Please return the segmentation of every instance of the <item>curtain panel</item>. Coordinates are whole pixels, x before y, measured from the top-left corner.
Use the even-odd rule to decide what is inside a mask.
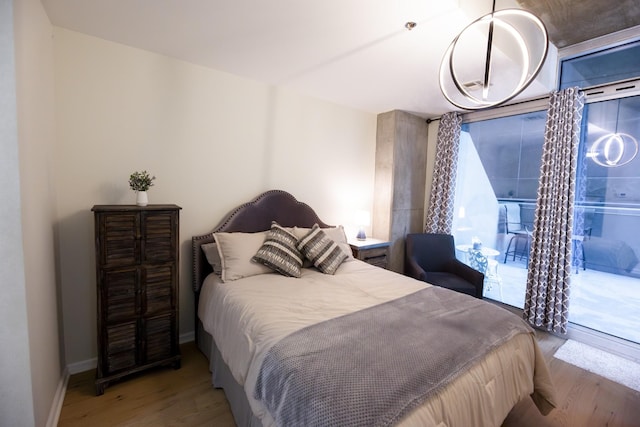
[[[571,264],[573,211],[576,183],[576,173],[584,95],[575,87],[552,93],[550,98],[544,138],[542,161],[529,262],[524,311],[523,316],[531,325],[551,331],[564,334],[567,330]]]
[[[434,233],[451,234],[453,218],[457,167],[462,117],[456,112],[449,112],[442,116],[439,123],[437,139],[436,155],[428,209],[424,231],[428,233]]]

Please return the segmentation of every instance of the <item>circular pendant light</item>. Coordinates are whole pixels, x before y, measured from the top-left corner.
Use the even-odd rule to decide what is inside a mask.
[[[468,110],[477,110],[497,106],[509,101],[519,94],[535,79],[543,65],[548,51],[548,36],[546,28],[540,19],[529,12],[518,9],[506,9],[495,12],[495,0],[492,12],[473,21],[450,44],[441,62],[439,77],[441,91],[447,100],[456,107]]]
[[[615,133],[604,135],[595,141],[587,153],[587,157],[590,158],[597,164],[604,167],[617,167],[625,165],[632,161],[638,153],[638,142],[633,136],[625,133]]]
[[[597,139],[591,146],[585,155],[598,165],[609,168],[622,166],[627,164],[634,160],[638,153],[639,145],[635,137],[626,133],[618,132],[622,99],[618,99],[617,104],[615,128],[614,132],[605,134]]]
[[[597,139],[591,146],[587,152],[587,156],[597,164],[606,168],[614,168],[619,166],[623,166],[635,159],[638,154],[638,141],[633,136],[626,133],[618,132],[618,126],[620,123],[620,106],[622,103],[622,99],[618,99],[618,104],[616,110],[616,127],[614,131],[606,134]]]

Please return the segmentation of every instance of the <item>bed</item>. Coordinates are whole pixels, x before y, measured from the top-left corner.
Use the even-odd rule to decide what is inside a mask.
[[[326,225],[310,207],[282,190],[271,190],[233,210],[212,232],[192,237],[197,345],[209,360],[213,386],[223,388],[238,426],[314,425],[499,426],[518,401],[530,397],[545,416],[555,407],[553,383],[532,329],[517,316],[493,304],[421,282],[352,258],[343,228]],[[279,253],[275,261],[264,253],[270,242],[292,250],[287,239],[301,252],[293,255]]]

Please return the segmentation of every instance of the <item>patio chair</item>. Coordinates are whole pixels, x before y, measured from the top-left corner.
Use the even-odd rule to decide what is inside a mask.
[[[501,302],[503,300],[502,285],[501,279],[498,273],[498,263],[495,259],[487,257],[483,254],[481,249],[477,249],[469,248],[468,253],[468,257],[469,265],[473,268],[484,274],[484,282],[486,291],[492,290],[494,284],[498,286],[499,293]]]
[[[513,262],[518,257],[525,260],[528,266],[529,251],[531,242],[531,230],[522,222],[521,217],[520,205],[517,203],[503,203],[504,212],[504,229],[507,235],[512,234],[505,252],[504,264],[511,254]]]
[[[572,264],[575,268],[575,273],[578,274],[579,268],[581,265],[583,270],[586,270],[586,259],[584,247],[584,242],[591,238],[593,223],[593,217],[595,212],[594,208],[577,207],[574,212],[575,217],[574,222],[574,228],[572,238]],[[578,229],[578,224],[582,224],[582,229]],[[577,220],[578,215],[582,217],[581,221]]]

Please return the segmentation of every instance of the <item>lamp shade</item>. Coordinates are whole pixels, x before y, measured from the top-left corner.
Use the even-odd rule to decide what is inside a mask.
[[[354,217],[355,221],[358,226],[369,226],[371,222],[371,217],[369,212],[364,210],[358,210],[357,212],[356,210]]]
[[[370,212],[363,210],[359,210],[354,213],[354,217],[355,221],[358,226],[358,233],[356,237],[359,240],[365,240],[366,236],[365,227],[369,226],[371,222],[371,217]]]

